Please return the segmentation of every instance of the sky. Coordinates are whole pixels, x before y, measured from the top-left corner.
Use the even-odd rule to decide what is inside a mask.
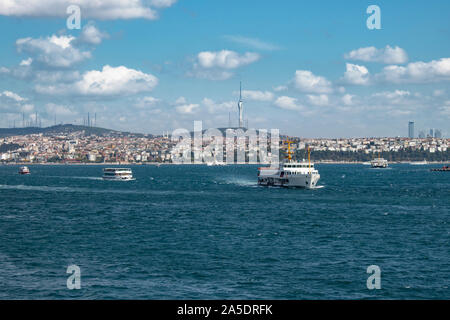
[[[187,0],[45,0],[10,0],[0,2],[0,127],[22,126],[22,114],[29,121],[34,121],[36,112],[43,127],[63,123],[83,124],[89,112],[91,119],[96,115],[97,126],[126,131],[157,134],[181,128],[193,130],[194,121],[203,120],[203,128],[217,128],[237,125],[239,84],[242,80],[244,115],[250,128],[277,129],[283,134],[305,137],[366,137],[407,136],[409,120],[415,122],[416,136],[420,130],[428,132],[430,128],[440,129],[446,137],[450,136],[450,2],[438,0],[419,1],[409,0],[382,1],[346,0],[289,1]],[[67,9],[71,5],[78,5],[81,13],[80,29],[69,29]],[[377,5],[380,11],[380,28],[371,28],[373,11],[367,12],[369,5]]]

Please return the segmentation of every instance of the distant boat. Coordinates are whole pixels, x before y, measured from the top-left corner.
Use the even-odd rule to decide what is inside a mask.
[[[388,161],[385,159],[381,158],[377,158],[371,161],[371,167],[374,168],[387,168],[388,166]]]
[[[26,175],[30,174],[30,171],[28,167],[24,166],[23,166],[19,168],[19,174],[24,175]]]
[[[427,165],[428,163],[425,159],[422,161],[418,161],[410,162],[410,165]]]
[[[216,159],[212,162],[208,162],[206,163],[208,167],[209,166],[222,166],[226,165],[226,163],[222,161],[222,162],[216,160]]]
[[[103,171],[104,174],[102,179],[107,180],[126,181],[135,180],[132,174],[132,170],[128,168],[105,168]]]
[[[446,172],[444,171],[450,172],[450,166],[446,165],[448,166],[444,166],[441,168],[435,168],[431,169],[431,171],[435,171]]]

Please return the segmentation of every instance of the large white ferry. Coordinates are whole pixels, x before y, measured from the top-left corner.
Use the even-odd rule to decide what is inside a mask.
[[[386,159],[380,158],[376,158],[371,161],[371,167],[374,168],[387,168],[388,166],[388,161]]]
[[[318,170],[314,168],[314,164],[310,160],[310,151],[308,147],[308,161],[304,160],[300,162],[293,161],[291,157],[290,145],[291,141],[287,141],[288,145],[288,159],[279,164],[279,168],[274,168],[266,167],[258,168],[258,184],[264,186],[296,187],[301,188],[311,189],[315,188],[320,178]]]
[[[112,180],[127,181],[134,180],[132,173],[132,170],[128,168],[107,168],[103,169],[103,179],[106,180]]]

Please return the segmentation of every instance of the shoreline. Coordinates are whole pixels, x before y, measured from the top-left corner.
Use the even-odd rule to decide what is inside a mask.
[[[32,166],[36,165],[51,166],[148,166],[187,165],[202,165],[206,166],[206,163],[175,164],[173,163],[158,163],[154,162],[144,163],[83,163],[38,163],[19,162],[15,163],[0,163],[0,166]],[[312,163],[317,164],[339,164],[348,165],[352,164],[369,165],[369,162],[353,161],[326,161],[312,161]],[[264,163],[236,163],[232,164],[226,164],[223,166],[240,165],[258,165],[265,166],[270,164]],[[449,164],[450,160],[448,161],[431,161],[421,165],[436,165]],[[422,161],[397,161],[395,162],[389,162],[389,164],[414,164]],[[220,165],[212,165],[215,166],[222,166]]]

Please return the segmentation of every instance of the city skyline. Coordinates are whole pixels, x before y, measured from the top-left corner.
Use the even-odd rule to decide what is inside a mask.
[[[57,7],[48,8],[53,2],[30,5],[32,13],[16,1],[11,1],[10,7],[0,3],[0,26],[4,30],[0,54],[0,128],[36,121],[37,114],[43,127],[63,122],[81,125],[86,114],[97,115],[97,126],[118,130],[156,134],[180,128],[192,129],[194,120],[201,120],[209,127],[227,127],[230,115],[232,124],[238,124],[239,81],[243,84],[242,97],[248,126],[258,128],[279,128],[284,134],[305,137],[372,137],[405,136],[407,121],[415,121],[416,137],[423,128],[438,128],[443,137],[449,134],[450,100],[447,88],[450,77],[450,22],[444,18],[450,7],[450,3],[408,3],[408,10],[400,3],[377,1],[381,11],[381,30],[369,30],[366,25],[368,1],[350,1],[344,5],[330,1],[302,4],[293,2],[274,6],[272,2],[260,1],[257,7],[250,3],[217,1],[213,2],[201,1],[195,3],[179,0],[137,2],[121,14],[117,2],[104,0],[97,6],[81,0],[70,2],[81,6],[81,29],[69,30],[66,26],[68,1],[59,1]],[[408,22],[413,16],[415,24]]]

